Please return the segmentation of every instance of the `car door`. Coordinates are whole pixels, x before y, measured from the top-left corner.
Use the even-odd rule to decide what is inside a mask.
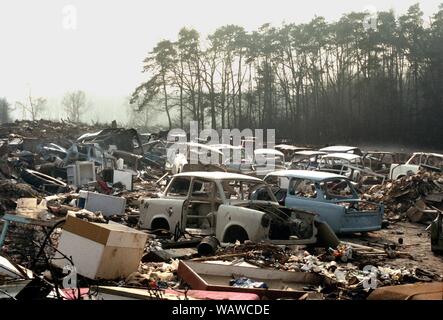
[[[327,223],[331,227],[334,232],[339,232],[341,224],[341,220],[345,209],[332,203],[327,202],[322,200],[323,194],[318,183],[308,179],[296,178],[292,178],[290,181],[288,191],[285,202],[286,207],[309,211],[318,215],[318,219]],[[315,188],[315,193],[311,194],[306,194],[301,191],[303,183]]]

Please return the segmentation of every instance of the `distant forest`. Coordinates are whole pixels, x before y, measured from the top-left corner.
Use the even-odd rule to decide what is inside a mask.
[[[296,143],[320,144],[335,143],[402,145],[443,148],[443,3],[432,17],[424,17],[418,3],[410,7],[405,14],[398,16],[393,11],[376,13],[354,12],[343,15],[338,22],[327,22],[323,17],[316,17],[307,24],[284,24],[276,28],[266,23],[254,32],[246,32],[241,26],[229,25],[221,27],[203,40],[197,30],[184,28],[180,30],[176,41],[163,40],[150,52],[144,62],[144,70],[148,79],[135,89],[130,102],[139,112],[152,113],[165,112],[170,127],[187,127],[191,119],[198,121],[201,128],[275,128],[278,138],[290,138]]]

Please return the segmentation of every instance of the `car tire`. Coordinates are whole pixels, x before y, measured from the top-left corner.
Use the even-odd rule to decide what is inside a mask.
[[[225,234],[223,238],[223,242],[231,243],[235,243],[237,240],[241,243],[242,243],[249,239],[247,232],[242,227],[238,226],[232,226],[231,225],[225,233]]]

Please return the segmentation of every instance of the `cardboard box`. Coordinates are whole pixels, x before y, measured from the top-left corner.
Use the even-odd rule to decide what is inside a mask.
[[[116,223],[108,224],[93,223],[68,215],[59,240],[58,250],[68,257],[72,257],[77,273],[91,279],[118,279],[125,278],[133,272],[137,271],[143,252],[144,247],[147,240],[147,234],[139,231]],[[63,268],[71,264],[65,259],[54,259],[53,262],[58,267]],[[55,258],[62,258],[61,253],[56,253]]]

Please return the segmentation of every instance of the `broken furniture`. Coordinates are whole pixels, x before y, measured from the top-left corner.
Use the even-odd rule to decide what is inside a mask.
[[[3,220],[3,228],[0,237],[0,248],[2,247],[6,238],[7,233],[11,222],[18,223],[34,225],[36,225],[44,227],[52,227],[58,223],[58,222],[63,219],[51,220],[47,221],[38,219],[29,218],[24,216],[10,214],[6,214],[0,219]]]
[[[58,251],[54,257],[53,264],[63,269],[71,266],[67,259],[61,259],[63,254],[68,257],[72,257],[73,264],[79,274],[91,279],[118,279],[125,278],[133,272],[137,271],[143,252],[144,247],[147,240],[147,234],[125,226],[115,223],[104,224],[102,223],[93,223],[68,215],[59,240]]]

